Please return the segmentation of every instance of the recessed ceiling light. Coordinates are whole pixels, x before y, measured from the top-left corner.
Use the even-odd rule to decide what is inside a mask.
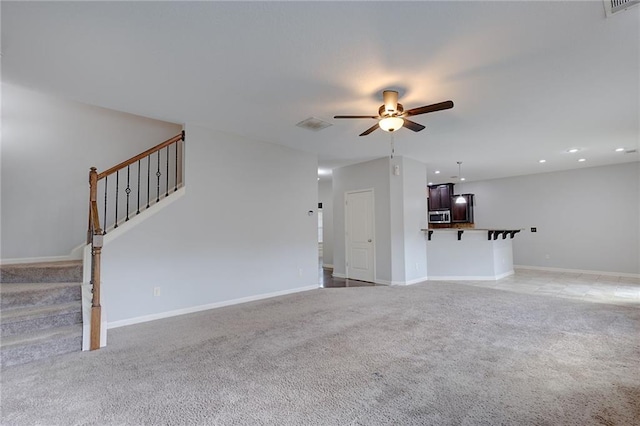
[[[539,163],[544,163],[547,161],[545,159],[541,159],[540,161],[539,159]]]
[[[441,171],[437,170],[433,173],[438,174],[440,174],[440,172]]]
[[[463,177],[460,178],[461,181],[465,181],[466,179]]]
[[[330,169],[323,169],[319,168],[318,171],[318,175],[328,175],[332,174],[332,170]]]
[[[579,151],[579,149],[575,148],[571,148],[573,149],[569,149],[567,152],[571,153],[575,153]]]
[[[428,185],[433,185],[433,182],[428,182]]]
[[[621,148],[623,147],[615,149],[616,152],[621,152],[625,150],[625,148]]]
[[[580,162],[584,162],[587,160],[585,158],[581,158],[577,161]]]

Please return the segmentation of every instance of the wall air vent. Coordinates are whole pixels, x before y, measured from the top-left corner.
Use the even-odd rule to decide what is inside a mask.
[[[606,16],[608,17],[614,14],[625,10],[633,6],[636,6],[640,4],[640,0],[603,0]]]
[[[332,125],[332,124],[319,119],[317,118],[311,117],[296,124],[297,127],[299,127],[314,131],[319,131],[323,129]]]

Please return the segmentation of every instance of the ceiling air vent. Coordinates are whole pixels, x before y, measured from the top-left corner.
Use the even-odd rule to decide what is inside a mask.
[[[607,16],[611,16],[611,15],[625,10],[632,6],[636,6],[640,4],[640,0],[603,0],[604,4],[605,11]]]
[[[317,118],[311,117],[296,124],[296,126],[310,130],[315,131],[319,131],[323,129],[332,125],[332,124],[319,119]]]

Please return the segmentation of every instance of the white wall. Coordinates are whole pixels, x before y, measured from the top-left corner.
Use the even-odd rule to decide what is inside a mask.
[[[4,261],[14,259],[65,256],[86,240],[88,209],[88,174],[90,166],[96,166],[101,171],[133,156],[179,133],[183,126],[87,105],[47,95],[4,83],[2,89],[1,198],[1,223],[2,233],[0,258]]]
[[[333,204],[332,179],[322,178],[318,183],[318,201],[323,203],[323,265],[329,267],[333,267]]]
[[[275,145],[250,141],[187,124],[187,134],[185,166],[186,195],[107,246],[103,251],[103,291],[108,323],[120,325],[150,318],[169,312],[190,311],[194,308],[246,298],[318,286],[317,215],[309,216],[308,210],[317,211],[318,193],[316,156]],[[160,287],[161,296],[153,297],[154,287]]]
[[[476,194],[475,217],[476,228],[525,228],[513,241],[514,264],[527,266],[635,274],[640,274],[640,162],[623,164],[476,182],[465,182],[463,191]],[[537,227],[537,233],[530,233],[531,227]]]

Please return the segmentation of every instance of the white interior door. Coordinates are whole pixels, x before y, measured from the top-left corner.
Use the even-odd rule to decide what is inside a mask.
[[[346,194],[346,204],[345,208],[346,214],[346,274],[347,278],[371,282],[374,281],[375,246],[374,231],[373,190],[365,190],[367,191],[350,192]]]

